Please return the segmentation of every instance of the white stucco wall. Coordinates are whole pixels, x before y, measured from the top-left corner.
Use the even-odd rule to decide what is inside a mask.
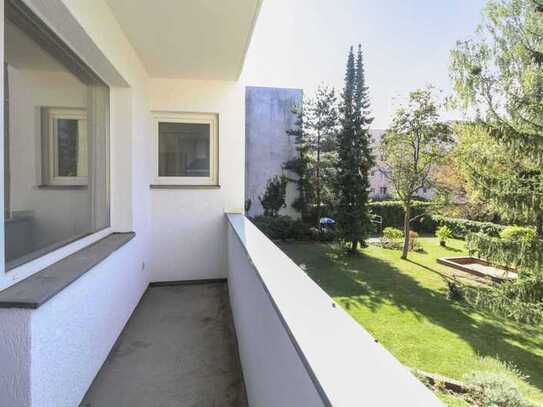
[[[72,407],[78,404],[98,371],[149,282],[149,232],[150,200],[148,175],[150,158],[144,141],[152,124],[145,94],[146,72],[104,0],[64,0],[23,0],[59,33],[68,44],[79,51],[82,58],[92,54],[87,45],[78,42],[73,22],[77,22],[122,76],[125,83],[110,82],[107,75],[102,78],[110,84],[111,122],[110,140],[111,192],[111,228],[75,242],[6,273],[1,260],[0,265],[0,290],[40,270],[113,231],[136,231],[135,238],[36,310],[0,309],[0,406]],[[63,3],[69,8],[68,18],[62,17]],[[0,155],[0,162],[3,158],[3,140]],[[3,18],[3,0],[0,1]]]
[[[31,311],[25,310],[0,309],[0,367],[0,406],[31,406],[31,383],[30,378],[31,352],[31,330],[30,323]]]
[[[306,406],[317,407],[326,405],[322,400],[282,322],[251,261],[234,229],[229,226],[228,235],[228,283],[230,300],[249,405],[261,407],[291,407]]]
[[[32,343],[31,394],[33,406],[48,407],[70,407],[78,405],[104,361],[146,288],[148,283],[147,271],[142,269],[138,252],[142,249],[134,239],[121,248],[114,254],[88,272],[31,314],[31,333]]]
[[[409,406],[426,407],[442,405],[433,393],[414,377],[411,372],[396,359],[341,307],[319,287],[316,283],[253,224],[241,214],[228,214],[229,229],[228,240],[229,289],[241,360],[250,405],[266,407],[282,406],[286,407],[330,405],[336,407],[367,406]]]
[[[0,405],[18,406],[59,407],[77,405],[102,364],[149,282],[226,277],[226,232],[224,209],[243,209],[244,181],[244,94],[242,85],[236,82],[159,79],[150,80],[142,64],[104,0],[23,0],[57,32],[110,86],[110,188],[111,227],[68,245],[6,273],[0,261],[0,289],[6,288],[114,231],[136,231],[136,238],[34,311],[0,310],[0,328],[4,328],[0,342],[0,389],[9,384],[11,390],[0,392]],[[219,114],[219,189],[151,190],[152,176],[152,110],[188,112],[210,112]],[[115,69],[121,80],[109,78],[107,69],[91,57],[97,52],[81,39],[74,22],[79,25]]]
[[[215,113],[219,115],[219,180],[220,188],[208,189],[152,189],[150,193],[152,202],[151,273],[151,281],[169,281],[222,278],[226,277],[226,232],[224,220],[224,209],[243,209],[244,185],[244,90],[240,83],[232,82],[160,79],[152,79],[146,84],[152,111]],[[150,152],[155,133],[147,132],[145,141]]]

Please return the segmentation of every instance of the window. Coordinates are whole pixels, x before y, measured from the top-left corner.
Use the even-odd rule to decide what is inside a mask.
[[[20,1],[10,1],[5,3],[4,128],[4,175],[5,247],[6,269],[10,269],[45,254],[70,242],[109,226],[109,88],[49,29]]]
[[[172,113],[168,114],[156,114],[155,119],[155,153],[156,161],[155,166],[156,170],[155,183],[160,185],[213,186],[218,185],[218,118],[216,114],[199,114]]]
[[[387,195],[387,187],[380,187],[380,195],[385,196]]]
[[[58,108],[51,108],[43,107],[42,112],[42,149],[43,185],[65,185],[82,186],[88,184],[88,155],[87,122],[86,111],[82,109]]]

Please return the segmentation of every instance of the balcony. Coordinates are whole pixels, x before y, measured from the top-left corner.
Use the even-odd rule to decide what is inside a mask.
[[[430,406],[440,404],[433,394],[379,344],[278,248],[241,214],[228,214],[226,218],[227,280],[192,283],[152,283],[148,289],[142,275],[135,280],[133,259],[139,248],[132,234],[114,234],[74,254],[3,292],[0,298],[0,316],[6,321],[5,342],[22,344],[16,353],[0,353],[0,359],[11,365],[14,357],[23,358],[11,377],[5,376],[5,380],[16,379],[28,384],[29,393],[45,405],[75,405],[84,396],[81,406],[209,406],[324,406],[391,405]],[[125,325],[124,310],[132,308],[140,301]],[[8,393],[2,397],[16,401],[16,395]],[[19,318],[22,325],[6,323]],[[113,283],[111,273],[117,274]]]
[[[319,406],[398,405],[423,406],[440,405],[439,401],[396,360],[329,297],[293,262],[241,214],[228,214],[228,283],[218,282],[189,285],[151,286],[146,292],[81,404],[86,407],[109,405],[122,406],[206,406],[210,405],[233,406],[253,406]]]

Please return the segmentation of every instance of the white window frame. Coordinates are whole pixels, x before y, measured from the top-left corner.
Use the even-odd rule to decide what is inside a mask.
[[[199,186],[218,186],[218,162],[219,156],[218,152],[219,122],[219,118],[218,114],[212,113],[195,113],[173,112],[154,112],[153,117],[153,154],[154,184],[159,185]],[[175,123],[198,124],[208,124],[210,131],[209,155],[210,159],[210,177],[204,177],[168,176],[159,176],[159,123]]]
[[[42,107],[42,129],[43,133],[42,144],[43,149],[42,160],[43,184],[47,186],[88,186],[88,176],[77,176],[73,177],[63,176],[58,176],[58,150],[57,121],[60,119],[73,120],[78,120],[78,126],[79,134],[85,134],[86,138],[87,170],[87,175],[90,169],[89,166],[89,133],[87,115],[86,110],[81,108],[51,107]]]

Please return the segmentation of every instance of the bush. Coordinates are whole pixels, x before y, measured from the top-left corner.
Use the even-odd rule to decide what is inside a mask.
[[[529,241],[537,239],[536,231],[532,228],[519,226],[508,226],[502,230],[499,234],[501,239],[518,241],[520,240]]]
[[[524,399],[514,381],[503,373],[485,372],[476,372],[464,376],[464,381],[470,388],[468,396],[474,405],[485,407],[524,407],[533,406],[530,402]]]
[[[311,238],[311,232],[307,225],[300,220],[294,219],[288,216],[271,216],[261,215],[252,219],[253,223],[269,238],[273,240],[307,240]]]
[[[447,299],[453,301],[462,301],[464,298],[464,291],[462,287],[457,281],[457,280],[453,278],[453,280],[448,280],[447,283],[448,288],[447,295]]]
[[[431,217],[437,226],[447,226],[450,230],[453,238],[464,239],[468,233],[477,233],[481,232],[491,236],[499,236],[499,234],[506,226],[496,224],[489,222],[480,222],[457,218],[451,218],[435,215]]]
[[[453,237],[452,233],[449,227],[445,225],[440,227],[439,227],[437,231],[436,232],[436,236],[439,240],[441,246],[446,246],[447,241]]]
[[[403,232],[399,229],[392,227],[388,227],[383,230],[383,237],[388,239],[391,240],[398,240],[403,238]]]
[[[286,193],[286,188],[288,181],[285,176],[274,176],[267,181],[266,189],[263,195],[258,197],[264,210],[264,216],[277,216],[280,209],[286,207],[285,199]]]
[[[310,227],[309,230],[310,238],[313,240],[317,241],[330,242],[336,240],[337,236],[336,230],[330,227],[322,227],[320,231],[317,227]]]
[[[397,249],[401,248],[401,242],[403,238],[403,232],[399,229],[392,227],[386,227],[383,231],[383,235],[381,239],[381,243],[382,247],[392,249]]]

